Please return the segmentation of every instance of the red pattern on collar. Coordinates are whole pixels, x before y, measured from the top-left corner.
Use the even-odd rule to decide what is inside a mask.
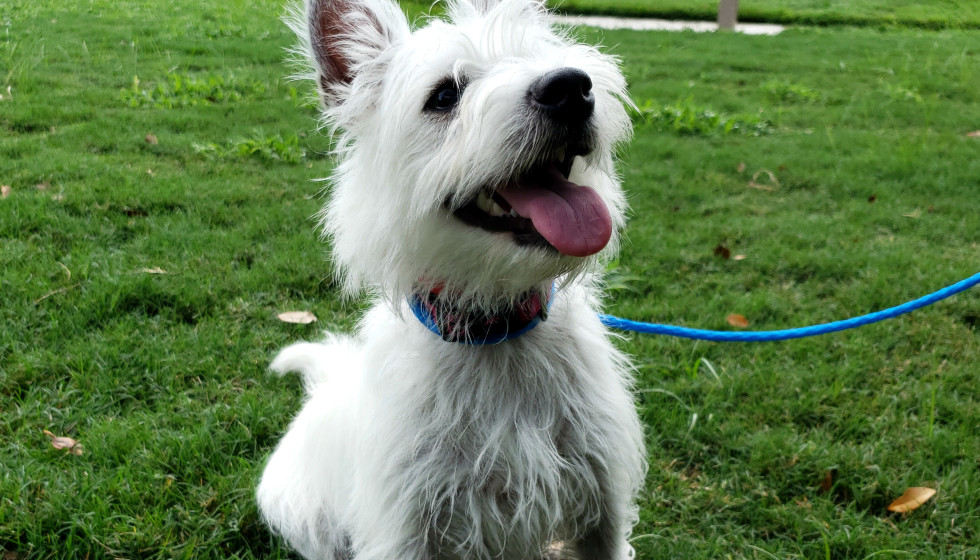
[[[493,344],[519,336],[547,318],[547,310],[552,297],[553,288],[543,295],[536,290],[527,292],[513,305],[502,306],[500,310],[460,309],[453,301],[441,296],[445,288],[440,283],[426,295],[418,294],[413,295],[409,302],[414,313],[429,329],[438,334],[446,341],[476,344]]]

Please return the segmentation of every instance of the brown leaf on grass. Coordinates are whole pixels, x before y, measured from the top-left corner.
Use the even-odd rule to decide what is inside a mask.
[[[745,328],[749,326],[749,322],[745,316],[738,314],[731,314],[726,317],[726,321],[732,326],[741,328]]]
[[[150,145],[157,145],[159,142],[157,138],[154,134],[150,133],[148,133],[145,137],[145,142]]]
[[[744,172],[746,168],[746,164],[744,162],[740,162],[737,166],[736,170],[737,170],[738,173],[742,173]]]
[[[19,560],[22,558],[18,552],[14,551],[3,551],[2,560]]]
[[[873,194],[869,196],[868,201],[869,203],[873,203],[876,202],[877,198],[876,194]]]
[[[731,259],[731,251],[727,247],[722,244],[718,244],[715,248],[713,252],[714,255],[722,258],[726,260]]]
[[[47,430],[43,430],[43,433],[50,438],[52,446],[56,449],[65,449],[68,453],[79,456],[83,453],[81,445],[75,439],[65,436],[56,436],[51,432]]]
[[[976,130],[968,133],[964,136],[971,138],[980,138],[980,130]]]
[[[8,185],[4,185],[0,186],[0,198],[6,198],[10,195],[11,191],[11,187]]]
[[[278,316],[279,320],[289,323],[302,324],[308,324],[317,321],[316,315],[309,311],[291,311],[280,313]]]
[[[887,508],[889,511],[903,513],[914,510],[921,506],[936,494],[936,490],[928,487],[911,487],[906,489],[902,496],[893,501]]]
[[[836,469],[831,469],[826,471],[824,476],[820,483],[818,490],[818,494],[826,494],[832,489],[836,475]]]
[[[144,268],[140,269],[140,272],[151,274],[166,274],[168,272],[159,267],[154,267],[152,268]]]
[[[748,257],[746,255],[742,254],[737,254],[732,257],[733,260],[738,261],[744,260]]]

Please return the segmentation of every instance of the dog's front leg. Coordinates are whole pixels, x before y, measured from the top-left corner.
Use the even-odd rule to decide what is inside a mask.
[[[442,560],[448,557],[440,554],[434,541],[416,521],[426,518],[424,512],[416,507],[411,501],[398,500],[372,499],[370,505],[388,503],[387,509],[377,509],[370,507],[357,513],[361,522],[353,532],[352,539],[352,554],[348,560]]]
[[[439,556],[422,543],[404,541],[396,545],[385,549],[373,547],[360,551],[351,556],[349,560],[439,560]]]
[[[583,538],[576,542],[574,547],[576,560],[626,560],[630,558],[632,549],[627,540],[629,531],[630,503],[628,492],[611,484],[608,472],[604,468],[594,465],[600,488],[600,517],[597,525],[585,534]]]
[[[597,527],[588,533],[577,543],[575,560],[625,560],[629,558],[631,548],[624,536],[620,522],[615,521],[610,515],[604,514]]]
[[[601,521],[599,527],[589,533],[578,543],[576,560],[626,560],[629,556],[630,547],[622,535],[618,527],[614,527],[612,524]]]

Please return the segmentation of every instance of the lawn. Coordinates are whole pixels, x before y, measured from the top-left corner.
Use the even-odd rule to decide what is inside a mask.
[[[303,397],[297,379],[272,379],[265,367],[278,348],[328,329],[351,329],[362,303],[341,303],[311,217],[321,202],[314,179],[329,173],[329,140],[318,132],[306,85],[285,80],[284,49],[290,43],[277,2],[183,0],[166,8],[149,0],[6,1],[0,13],[0,186],[0,333],[0,546],[5,560],[62,558],[293,558],[259,523],[252,495],[257,474]],[[726,329],[729,314],[746,316],[752,329],[791,327],[839,319],[901,303],[980,270],[979,139],[968,134],[980,129],[980,33],[973,30],[797,28],[775,37],[710,34],[577,31],[621,57],[637,106],[635,141],[621,154],[632,214],[620,260],[610,264],[608,311],[635,319]],[[637,362],[637,402],[648,432],[650,469],[635,537],[638,558],[975,558],[980,556],[980,292],[976,289],[909,316],[846,333],[775,344],[721,344],[631,335],[620,342]],[[912,513],[889,513],[885,506],[913,485],[937,488],[937,495]],[[286,310],[312,310],[320,320],[312,325],[286,324],[275,317]],[[80,454],[54,448],[44,431],[78,441]]]
[[[739,19],[743,21],[789,23],[815,25],[847,25],[876,27],[894,25],[928,28],[980,28],[980,3],[973,0],[932,0],[924,2],[909,0],[893,0],[886,2],[871,0],[743,0],[739,2]],[[715,21],[720,0],[550,0],[549,4],[564,12],[585,13],[705,20]]]

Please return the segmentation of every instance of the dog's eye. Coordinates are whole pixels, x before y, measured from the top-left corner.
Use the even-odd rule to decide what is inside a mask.
[[[425,109],[429,111],[438,112],[443,112],[448,111],[455,107],[459,102],[462,94],[462,85],[454,81],[450,80],[440,84],[434,91],[425,104]]]

